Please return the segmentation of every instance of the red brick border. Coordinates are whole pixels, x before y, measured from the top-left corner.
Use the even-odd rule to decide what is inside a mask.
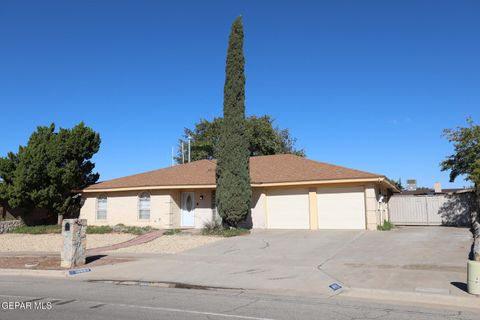
[[[119,243],[109,246],[94,248],[87,250],[87,255],[94,255],[102,252],[115,250],[141,244],[152,241],[158,238],[163,235],[163,230],[156,230],[136,237],[127,241]]]

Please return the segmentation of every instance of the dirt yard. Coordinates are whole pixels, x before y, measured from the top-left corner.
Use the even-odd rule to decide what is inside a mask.
[[[189,234],[177,234],[175,235],[164,235],[150,242],[139,245],[119,249],[111,252],[120,253],[150,253],[173,254],[191,249],[225,239],[217,236],[208,236]]]
[[[0,252],[60,252],[62,245],[62,236],[59,234],[42,234],[38,235],[24,234],[0,234]],[[87,234],[87,249],[112,245],[118,243],[126,241],[136,237],[136,235],[120,233],[113,233],[109,234]]]

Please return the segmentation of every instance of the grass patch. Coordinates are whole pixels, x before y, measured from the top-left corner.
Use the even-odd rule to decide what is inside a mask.
[[[109,226],[87,226],[86,234],[104,234],[113,232],[113,228]]]
[[[392,223],[386,220],[384,220],[383,224],[377,226],[377,230],[382,231],[389,231],[395,227]]]
[[[141,235],[149,232],[153,230],[153,228],[149,226],[144,227],[128,226],[122,231],[124,233],[128,233],[136,235]]]
[[[18,227],[12,231],[13,233],[24,234],[57,234],[61,233],[61,226],[57,225],[41,225],[37,226],[22,226]]]
[[[141,235],[151,231],[155,229],[149,226],[144,227],[132,226],[127,226],[123,224],[117,224],[112,228],[113,232],[126,233],[137,235]]]
[[[249,229],[241,228],[232,228],[230,229],[223,229],[218,235],[225,237],[230,237],[239,236],[243,235],[250,234],[250,230]]]
[[[251,233],[250,232],[250,230],[243,228],[224,228],[220,221],[216,220],[214,221],[210,223],[206,223],[203,229],[202,230],[202,234],[205,235],[210,235],[226,237],[231,237],[243,235]]]
[[[153,228],[148,226],[147,227],[125,226],[124,225],[112,227],[110,226],[105,225],[101,226],[87,226],[86,234],[108,234],[114,232],[127,233],[136,235],[140,235],[144,234],[153,230]],[[17,228],[12,231],[12,233],[25,234],[58,234],[62,232],[62,227],[58,225],[41,225],[37,226],[22,226]]]
[[[181,231],[180,229],[168,229],[170,230],[166,230],[163,234],[164,235],[174,235],[182,232]]]

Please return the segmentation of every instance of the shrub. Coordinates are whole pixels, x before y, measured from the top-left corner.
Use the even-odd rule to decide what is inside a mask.
[[[21,226],[17,228],[12,231],[13,233],[26,234],[52,234],[61,233],[61,231],[62,227],[58,225],[40,225],[38,226]]]
[[[202,234],[205,235],[212,235],[225,237],[229,237],[238,236],[251,233],[250,232],[250,230],[243,228],[224,228],[220,220],[217,219],[213,221],[205,224],[203,229],[202,230]]]
[[[100,234],[111,233],[113,230],[113,228],[105,225],[106,226],[87,226],[86,234]]]
[[[140,235],[144,234],[153,230],[153,228],[149,226],[143,227],[131,226],[127,226],[122,232],[136,235]]]
[[[174,235],[182,232],[181,231],[180,229],[168,229],[170,230],[166,230],[163,234],[164,235]]]
[[[384,220],[383,224],[377,226],[377,230],[382,231],[389,231],[395,227],[392,223],[386,220]]]
[[[144,227],[130,226],[126,226],[123,224],[118,224],[112,227],[108,226],[88,226],[87,229],[87,233],[93,234],[94,233],[99,234],[115,232],[122,233],[128,233],[136,235],[141,235],[153,230],[153,228],[149,226]],[[91,228],[91,232],[89,232],[90,227]]]
[[[202,232],[202,234],[207,235],[216,234],[222,231],[223,229],[223,227],[220,219],[215,219],[210,222],[205,223]]]

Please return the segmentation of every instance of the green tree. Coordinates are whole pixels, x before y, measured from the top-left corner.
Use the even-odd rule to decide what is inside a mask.
[[[473,260],[480,261],[480,224],[478,211],[480,207],[479,201],[480,199],[480,126],[475,124],[471,118],[467,118],[467,127],[459,127],[455,129],[444,129],[444,135],[454,146],[454,153],[441,162],[441,167],[442,171],[450,171],[450,181],[453,182],[458,176],[464,176],[465,180],[472,182],[476,191],[476,200],[471,211],[471,230],[473,235],[474,241],[472,248],[472,256]]]
[[[247,117],[245,121],[245,135],[249,145],[249,152],[250,156],[281,154],[295,154],[301,156],[305,156],[304,150],[295,148],[296,139],[292,137],[288,129],[280,129],[274,126],[274,120],[268,115],[258,117],[254,116]],[[206,159],[213,159],[217,158],[221,128],[224,119],[220,117],[216,117],[211,121],[202,119],[200,122],[196,123],[194,129],[185,128],[182,138],[178,141],[186,147],[188,137],[191,137],[191,161]],[[178,153],[175,159],[177,163],[182,163],[182,159],[181,148],[178,148]]]
[[[401,178],[397,179],[399,180],[393,180],[389,179],[389,180],[398,190],[403,191],[404,189],[403,185],[402,184]]]
[[[223,221],[226,225],[234,227],[246,219],[251,206],[251,199],[252,193],[250,184],[249,165],[249,144],[245,133],[246,129],[245,120],[245,80],[244,67],[245,61],[243,53],[243,40],[244,36],[242,18],[238,17],[233,23],[229,39],[226,66],[226,76],[224,90],[224,119],[220,129],[216,174],[216,202],[218,211]]]
[[[24,208],[27,214],[35,208],[47,209],[49,213],[61,216],[65,214],[76,214],[80,206],[80,199],[75,191],[96,182],[100,176],[92,171],[95,166],[90,160],[99,149],[101,140],[99,135],[82,122],[71,129],[61,129],[56,133],[54,123],[49,126],[40,126],[30,137],[26,146],[20,146],[17,153],[10,152],[6,157],[0,159],[0,178],[4,181],[0,186],[0,199],[5,199],[10,206]]]

